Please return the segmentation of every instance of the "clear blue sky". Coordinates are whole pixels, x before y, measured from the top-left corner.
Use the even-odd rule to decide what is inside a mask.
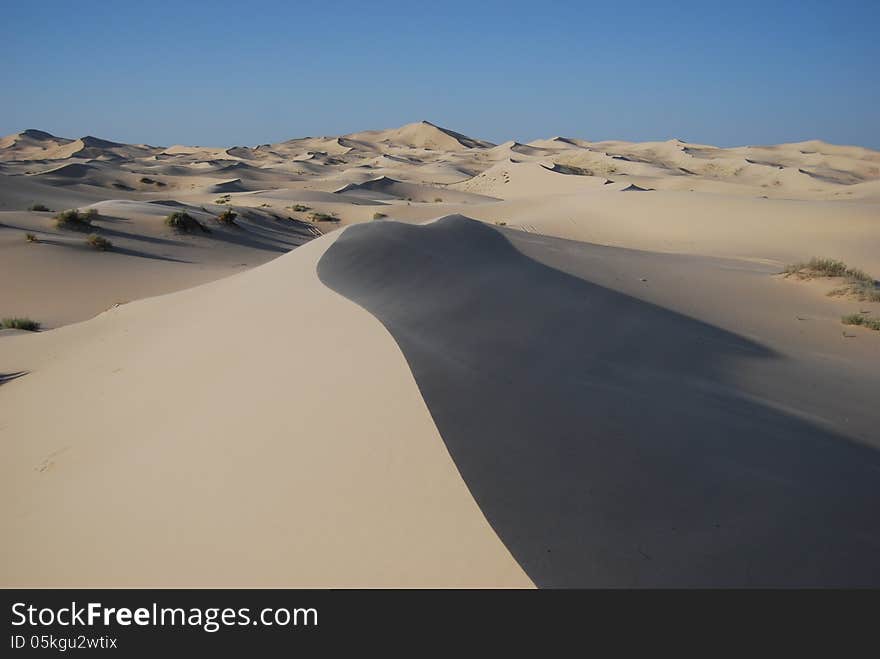
[[[4,32],[0,45],[0,135],[35,127],[68,137],[90,134],[120,141],[225,145],[262,143],[307,135],[333,134],[394,126],[423,119],[492,141],[527,140],[561,134],[589,139],[682,139],[724,146],[815,139],[880,148],[880,0],[677,2],[532,2],[482,0],[431,2],[241,0],[202,2],[151,0],[142,3],[82,0],[9,2],[3,7]]]

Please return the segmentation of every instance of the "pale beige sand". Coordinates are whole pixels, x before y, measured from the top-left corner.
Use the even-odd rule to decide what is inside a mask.
[[[266,262],[314,237],[315,228],[305,223],[277,217],[261,208],[241,209],[235,228],[222,226],[214,220],[216,213],[203,212],[199,207],[125,200],[112,200],[79,206],[98,210],[100,215],[90,231],[111,240],[113,249],[100,253],[84,243],[89,232],[62,230],[54,226],[51,213],[0,210],[0,253],[5,271],[17,284],[0,290],[0,314],[32,317],[41,321],[46,329],[92,317],[116,304],[178,290],[217,279]],[[180,234],[164,225],[167,214],[184,209],[210,229],[210,233]],[[32,243],[25,240],[26,232],[35,235],[39,242]]]
[[[119,307],[89,322],[42,334],[1,338],[0,358],[5,370],[31,372],[1,386],[3,412],[0,517],[6,527],[0,563],[0,584],[7,586],[164,586],[527,586],[531,584],[484,519],[454,467],[395,343],[375,318],[318,283],[314,264],[334,238],[329,236],[257,270],[202,287]]]

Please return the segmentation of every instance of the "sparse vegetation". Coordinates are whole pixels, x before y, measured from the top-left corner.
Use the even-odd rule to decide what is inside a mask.
[[[558,163],[554,163],[556,167],[557,172],[570,175],[587,176],[593,176],[594,174],[592,170],[577,166]]]
[[[40,242],[39,241],[38,237],[34,234],[29,232],[24,234],[27,241],[27,242],[34,243]]]
[[[4,329],[16,329],[30,331],[37,331],[41,328],[41,323],[25,317],[12,317],[10,318],[3,318],[0,322],[0,326]]]
[[[863,302],[880,302],[880,287],[873,283],[863,282],[851,282],[846,285],[839,287],[829,291],[828,296],[833,297],[852,297]]]
[[[844,262],[836,259],[813,257],[810,261],[786,265],[784,272],[787,276],[793,275],[802,278],[825,277],[844,277],[850,280],[870,283],[874,283],[873,278],[863,271],[858,269],[848,267]]]
[[[854,313],[842,317],[841,321],[845,325],[861,326],[876,331],[880,331],[880,318],[873,318],[863,313]]]
[[[386,218],[387,216],[386,214],[379,212],[377,212],[373,214],[372,219],[375,220]]]
[[[309,215],[311,221],[316,222],[338,222],[341,220],[334,214],[330,213],[330,214],[322,212],[314,212]]]
[[[231,198],[230,194],[226,194],[216,199],[214,203],[220,205],[229,203]]]
[[[84,230],[91,228],[93,222],[98,216],[97,209],[91,208],[84,211],[76,209],[67,209],[57,214],[54,218],[56,227],[61,229]]]
[[[202,224],[195,218],[183,211],[177,211],[165,217],[165,225],[181,233],[190,233],[198,229],[206,233],[211,232],[208,228]]]
[[[507,226],[507,225],[506,221],[496,220],[494,223],[498,226]]]
[[[307,206],[301,204],[297,204],[290,207],[289,207],[291,211],[298,212],[306,212],[311,210],[311,208]]]
[[[34,203],[36,204],[31,205],[28,210],[32,211],[41,212],[51,212],[51,209],[44,205],[39,203]]]
[[[223,224],[229,226],[237,226],[235,220],[238,214],[230,208],[228,208],[214,218],[218,223]]]
[[[160,187],[165,187],[166,185],[164,182],[147,177],[143,177],[139,179],[141,183],[149,185],[154,185]]]
[[[271,207],[271,204],[267,203],[263,203],[259,206],[262,208],[267,208]]]
[[[113,245],[111,241],[103,237],[96,234],[90,234],[86,240],[86,244],[98,250],[103,251],[111,249]]]
[[[435,203],[439,203],[443,201],[442,198],[438,197],[434,198],[434,200]]]
[[[794,276],[800,279],[825,278],[842,278],[847,282],[843,286],[836,288],[829,292],[828,296],[841,296],[854,297],[860,301],[875,302],[880,302],[880,287],[873,277],[860,269],[849,267],[841,260],[815,257],[809,261],[787,265],[782,273],[787,277]]]

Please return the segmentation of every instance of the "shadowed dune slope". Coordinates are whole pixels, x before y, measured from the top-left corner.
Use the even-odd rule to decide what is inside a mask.
[[[401,347],[443,440],[483,513],[530,578],[540,586],[742,586],[880,585],[880,453],[834,430],[811,423],[764,399],[765,391],[751,391],[740,371],[785,357],[746,338],[556,270],[524,256],[499,230],[453,215],[423,227],[383,221],[348,227],[318,261],[318,276],[327,285],[365,308],[383,323]],[[780,396],[799,383],[779,385]]]

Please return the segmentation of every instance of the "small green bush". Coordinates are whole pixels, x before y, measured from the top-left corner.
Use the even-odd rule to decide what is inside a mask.
[[[386,214],[379,212],[377,212],[373,214],[372,219],[375,220],[386,218],[387,216]]]
[[[221,213],[217,216],[215,218],[216,221],[221,224],[233,226],[237,226],[235,222],[236,216],[237,218],[237,213],[230,208],[228,208]]]
[[[828,293],[828,297],[838,297],[843,296],[852,297],[863,302],[880,302],[880,287],[871,284],[860,282],[850,283],[842,287],[835,288]]]
[[[38,238],[35,234],[27,232],[29,233],[25,233],[26,240],[31,243],[35,243],[40,242]]]
[[[3,318],[0,322],[0,326],[4,329],[17,329],[29,331],[38,331],[42,327],[40,323],[25,317],[12,317],[10,318]]]
[[[61,229],[84,230],[91,228],[93,220],[98,217],[97,209],[91,208],[84,211],[76,209],[68,209],[61,212],[54,217],[56,227]]]
[[[103,251],[111,249],[113,245],[111,241],[103,237],[96,234],[90,234],[86,240],[86,244],[98,250]]]
[[[444,201],[441,199],[443,198],[437,197],[435,199],[434,197],[434,202],[437,203]]]
[[[334,214],[330,214],[322,212],[312,212],[309,217],[314,222],[338,222],[341,220]]]
[[[311,208],[307,206],[301,204],[297,204],[292,206],[291,205],[290,209],[296,212],[306,212],[311,210]]]
[[[31,205],[28,210],[32,211],[41,212],[51,212],[51,209],[44,205],[39,203],[34,203],[36,204]]]
[[[177,211],[165,217],[165,225],[181,233],[190,233],[198,229],[206,233],[211,231],[196,219],[184,211]]]
[[[556,166],[555,170],[560,173],[571,175],[588,176],[592,176],[593,172],[588,169],[572,165],[567,165],[559,163],[554,163]]]
[[[810,261],[786,265],[784,272],[787,276],[796,275],[802,278],[821,277],[842,277],[854,282],[861,282],[874,284],[874,279],[862,270],[848,267],[842,260],[814,257]]]
[[[841,321],[845,325],[849,325],[860,326],[877,331],[880,331],[880,318],[872,318],[864,314],[858,313],[854,313],[842,317]]]
[[[787,265],[782,273],[787,277],[794,276],[800,279],[809,279],[818,277],[837,278],[844,278],[847,284],[829,291],[828,296],[843,296],[854,297],[860,301],[875,302],[880,302],[880,289],[873,277],[862,270],[848,266],[840,260],[814,257],[810,261]]]

